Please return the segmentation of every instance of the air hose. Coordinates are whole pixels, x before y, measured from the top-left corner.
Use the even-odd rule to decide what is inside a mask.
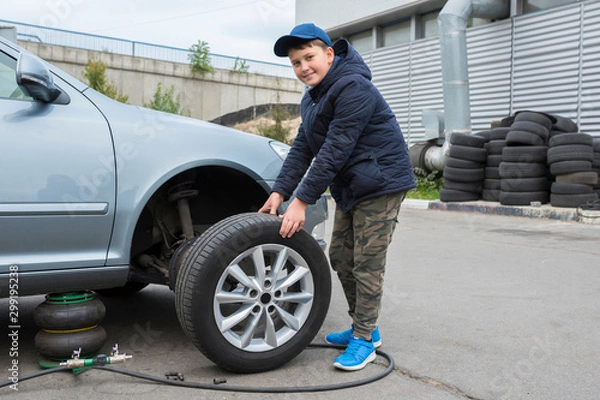
[[[108,367],[99,363],[87,363],[86,368],[106,371],[168,385],[188,388],[235,392],[264,393],[287,393],[310,392],[328,391],[344,389],[363,385],[374,382],[383,378],[388,375],[394,370],[395,364],[394,360],[391,355],[380,350],[376,350],[376,353],[386,359],[388,364],[384,370],[373,375],[362,379],[353,381],[323,385],[309,386],[279,387],[262,387],[238,386],[218,384],[216,378],[213,384],[168,379],[137,372]],[[19,377],[19,383],[28,380],[44,376],[48,374],[72,370],[67,365],[58,367]],[[336,345],[324,344],[318,344],[312,343],[307,348],[337,348],[342,349],[345,347]],[[0,383],[0,388],[13,385],[13,381],[9,380]]]

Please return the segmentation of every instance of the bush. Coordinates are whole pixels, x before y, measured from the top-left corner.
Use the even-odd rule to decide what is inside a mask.
[[[243,73],[248,73],[249,69],[249,65],[247,65],[247,61],[238,57],[237,57],[234,64],[233,70],[234,72]]]
[[[144,103],[144,107],[150,108],[152,109],[179,115],[185,115],[189,116],[189,113],[184,112],[181,107],[179,100],[180,96],[178,95],[174,98],[174,91],[175,89],[173,85],[168,89],[164,91],[162,89],[162,84],[159,82],[156,90],[151,101],[148,104]]]
[[[407,193],[407,198],[430,200],[439,199],[439,189],[443,187],[443,182],[442,175],[439,171],[435,170],[429,173],[421,168],[413,168],[416,182],[416,188]]]
[[[209,54],[210,49],[208,43],[203,41],[198,41],[198,43],[191,46],[189,50],[188,58],[190,62],[190,66],[192,73],[197,73],[203,76],[207,73],[215,72],[211,64],[210,53]]]
[[[84,69],[83,74],[84,78],[86,78],[90,87],[95,90],[111,98],[123,103],[127,103],[128,99],[128,95],[120,94],[115,86],[108,82],[106,75],[106,65],[101,61],[93,57],[88,57],[88,61]]]
[[[275,122],[273,125],[263,126],[259,126],[258,130],[261,135],[287,144],[291,144],[288,138],[291,129],[283,126],[282,122],[290,118],[289,114],[279,102],[274,107],[272,111],[272,117]]]

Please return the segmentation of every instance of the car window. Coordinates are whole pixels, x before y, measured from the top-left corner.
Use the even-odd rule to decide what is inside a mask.
[[[32,98],[24,94],[17,84],[16,79],[16,67],[17,61],[3,52],[0,52],[0,98],[8,98],[32,100]]]

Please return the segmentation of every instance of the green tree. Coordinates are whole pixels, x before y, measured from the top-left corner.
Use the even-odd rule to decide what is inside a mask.
[[[127,103],[128,99],[128,96],[118,92],[117,87],[108,82],[106,75],[106,66],[102,61],[92,56],[88,58],[88,61],[83,71],[83,75],[87,80],[90,87],[111,98],[123,103]]]
[[[189,50],[188,58],[190,62],[190,67],[193,73],[197,73],[203,76],[207,73],[215,72],[211,64],[210,53],[210,49],[208,43],[203,41],[198,41],[198,43],[191,46]]]
[[[163,91],[161,82],[159,82],[156,90],[150,103],[144,103],[144,107],[179,115],[190,115],[186,112],[182,109],[180,102],[180,95],[174,96],[174,91],[175,89],[173,85],[169,88]]]
[[[275,123],[273,125],[263,126],[259,126],[258,130],[261,135],[287,144],[291,144],[292,140],[288,139],[290,128],[283,127],[283,121],[290,119],[290,115],[280,103],[276,103],[271,112],[273,119]]]

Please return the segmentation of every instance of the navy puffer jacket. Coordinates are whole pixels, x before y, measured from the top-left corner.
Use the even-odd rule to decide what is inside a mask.
[[[360,201],[386,194],[409,190],[416,186],[406,143],[394,114],[380,93],[371,82],[371,72],[357,51],[345,40],[339,40],[333,47],[336,55],[334,63],[322,82],[305,93],[301,103],[302,122],[298,134],[272,190],[289,198],[301,180],[295,196],[303,201],[312,205],[329,186],[338,207],[348,212]],[[302,179],[310,165],[307,175]]]

